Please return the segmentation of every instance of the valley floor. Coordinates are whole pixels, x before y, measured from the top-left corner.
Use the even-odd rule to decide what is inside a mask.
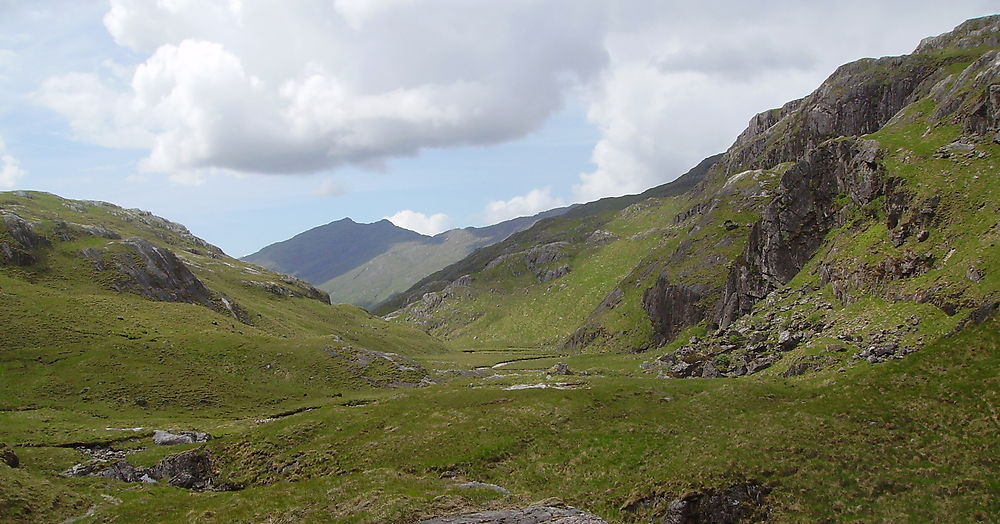
[[[1000,513],[1000,451],[998,323],[995,319],[927,347],[904,360],[790,378],[756,376],[733,379],[663,379],[641,372],[639,364],[654,355],[562,355],[538,349],[474,350],[422,355],[420,363],[438,370],[442,383],[424,388],[363,391],[258,410],[160,412],[145,416],[105,412],[85,406],[0,412],[0,441],[10,443],[21,462],[17,469],[0,465],[0,521],[14,522],[412,522],[436,516],[488,509],[522,507],[541,501],[584,509],[612,522],[644,521],[664,515],[671,501],[687,495],[717,493],[749,486],[761,495],[748,515],[770,521],[988,521]],[[80,450],[85,443],[125,451],[131,465],[148,468],[168,455],[194,448],[209,451],[221,484],[233,491],[194,491],[157,483],[129,483],[98,477],[63,477],[62,472],[90,457]],[[217,438],[203,444],[153,446],[152,429],[207,431]],[[567,363],[572,375],[549,374],[556,362]]]

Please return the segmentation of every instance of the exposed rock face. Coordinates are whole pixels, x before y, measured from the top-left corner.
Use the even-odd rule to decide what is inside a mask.
[[[570,507],[534,506],[529,508],[507,510],[491,511],[433,518],[421,521],[421,524],[555,524],[606,524],[606,521],[590,513]]]
[[[162,430],[155,430],[152,437],[153,441],[156,445],[171,445],[188,444],[198,442],[205,442],[212,439],[212,436],[207,433],[190,431],[181,431],[174,433]]]
[[[0,264],[11,264],[19,266],[29,266],[38,262],[38,255],[37,250],[51,245],[48,239],[34,231],[33,226],[16,214],[3,211],[0,215],[0,222],[4,227],[11,240],[6,242],[0,235]]]
[[[946,48],[956,48],[965,49],[983,46],[993,47],[1000,46],[1000,15],[993,15],[965,21],[953,30],[938,36],[924,38],[913,53],[918,54],[926,54],[942,50]]]
[[[569,265],[564,264],[554,269],[549,269],[541,271],[536,275],[540,283],[548,282],[557,279],[570,273],[571,269]]]
[[[301,296],[330,304],[330,295],[301,280],[290,277],[279,282],[267,281],[254,281],[248,280],[243,282],[248,286],[261,288],[273,294],[278,296],[291,298]]]
[[[212,460],[210,454],[204,450],[192,450],[164,458],[161,462],[149,470],[148,475],[157,480],[166,479],[168,484],[182,488],[200,491],[210,490],[215,487],[215,475],[212,469]]]
[[[127,248],[127,252],[105,256],[105,252],[94,250],[85,250],[84,256],[94,261],[99,270],[116,269],[122,277],[113,283],[111,287],[120,292],[133,292],[158,301],[195,303],[212,307],[211,293],[204,285],[173,252],[164,248],[160,248],[141,238],[132,238],[120,243]]]
[[[659,522],[663,524],[734,524],[758,519],[763,517],[764,498],[767,492],[765,488],[755,483],[747,483],[735,485],[719,491],[709,491],[689,494],[670,502],[667,511]]]
[[[114,214],[129,222],[137,222],[154,229],[158,229],[163,232],[154,232],[158,237],[168,240],[170,233],[185,241],[192,243],[214,255],[223,255],[223,250],[195,236],[184,226],[140,209],[123,209],[113,205],[101,202],[96,203],[90,202],[90,204],[111,207]]]
[[[884,184],[879,163],[880,152],[877,142],[853,138],[829,142],[810,152],[784,174],[778,189],[778,195],[765,209],[760,220],[752,226],[743,254],[732,265],[715,320],[723,328],[740,316],[750,311],[755,304],[769,293],[791,280],[816,251],[827,233],[838,224],[835,200],[839,193],[847,194],[856,206],[866,205],[884,192]]]
[[[911,56],[864,59],[841,66],[819,88],[804,99],[791,102],[779,109],[767,111],[753,118],[748,127],[729,150],[723,161],[727,172],[734,173],[748,169],[767,168],[783,162],[795,160],[827,139],[842,136],[858,136],[876,131],[913,100],[913,95],[922,82],[938,70],[939,64]]]
[[[657,338],[654,342],[659,343],[670,340],[686,327],[698,323],[704,318],[706,313],[705,308],[699,303],[702,299],[702,289],[694,286],[669,284],[665,274],[661,274],[655,285],[647,290],[643,297],[643,307],[652,321]]]
[[[199,491],[225,491],[233,489],[232,486],[217,483],[216,476],[212,468],[212,458],[208,451],[201,449],[195,449],[167,457],[151,468],[137,468],[121,458],[109,464],[98,461],[75,466],[65,473],[66,476],[97,476],[127,482],[154,482],[166,480],[169,485]]]

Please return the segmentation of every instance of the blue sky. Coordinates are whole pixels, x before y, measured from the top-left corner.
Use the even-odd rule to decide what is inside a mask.
[[[634,2],[617,5],[586,1],[506,2],[307,0],[283,3],[228,0],[216,2],[69,1],[25,2],[0,0],[0,169],[0,189],[38,189],[71,198],[96,199],[145,209],[187,225],[192,231],[237,257],[345,215],[362,222],[395,216],[397,224],[424,232],[491,222],[568,203],[636,191],[671,180],[705,156],[724,150],[754,113],[809,93],[839,64],[855,58],[910,52],[922,37],[945,32],[966,18],[990,14],[990,1],[847,3],[829,6],[803,2]]]

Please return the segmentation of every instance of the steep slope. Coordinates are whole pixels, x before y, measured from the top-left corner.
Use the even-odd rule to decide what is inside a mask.
[[[407,306],[394,314],[458,344],[564,345],[574,349],[639,351],[693,337],[696,342],[654,364],[657,370],[681,376],[749,373],[768,368],[797,346],[810,353],[828,343],[845,355],[879,353],[872,361],[901,355],[944,333],[996,293],[996,225],[998,80],[997,51],[998,16],[968,21],[953,32],[924,42],[913,55],[861,60],[841,67],[811,95],[754,117],[747,129],[692,189],[672,197],[653,199],[602,215],[600,234],[592,222],[567,216],[546,222],[432,276],[387,306]],[[783,371],[803,355],[796,353],[771,371]],[[860,337],[864,345],[837,343],[838,337]],[[913,329],[903,329],[898,320],[915,316]],[[846,359],[827,358],[831,366]]]
[[[307,401],[334,393],[400,382],[420,382],[426,375],[421,370],[394,370],[393,366],[358,366],[347,362],[373,351],[410,353],[440,350],[440,344],[421,332],[391,325],[352,306],[330,306],[327,295],[307,283],[229,258],[217,248],[191,235],[185,227],[141,211],[124,209],[107,203],[74,201],[36,192],[0,193],[0,370],[0,408],[67,409],[84,400],[91,409],[152,412],[196,410],[235,412]]]

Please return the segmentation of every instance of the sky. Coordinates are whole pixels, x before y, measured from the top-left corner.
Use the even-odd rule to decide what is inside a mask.
[[[725,150],[754,114],[810,93],[839,65],[856,59],[910,53],[923,37],[944,33],[966,19],[995,13],[995,0],[838,1],[504,0],[0,0],[0,190],[27,189],[145,209],[180,223],[233,256],[242,256],[313,227],[346,217],[365,223],[387,218],[402,227],[430,235],[453,227],[480,226],[572,203],[636,192],[673,180],[703,158]]]

